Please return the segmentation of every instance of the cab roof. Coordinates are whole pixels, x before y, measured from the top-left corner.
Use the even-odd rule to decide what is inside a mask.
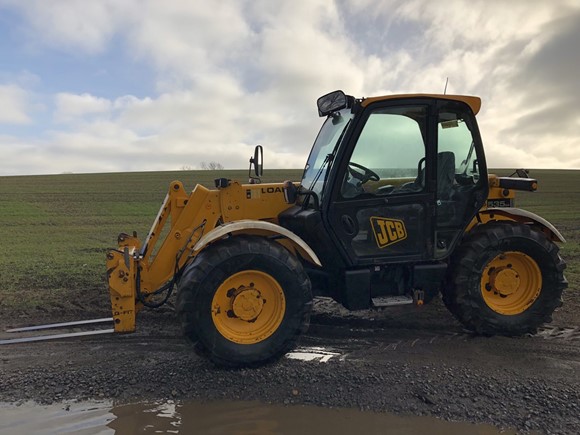
[[[464,102],[470,107],[474,114],[478,113],[481,107],[481,98],[474,96],[459,95],[439,94],[422,94],[401,94],[389,95],[366,98],[362,100],[361,105],[365,107],[370,104],[379,101],[398,99],[415,98],[430,98],[443,99]]]

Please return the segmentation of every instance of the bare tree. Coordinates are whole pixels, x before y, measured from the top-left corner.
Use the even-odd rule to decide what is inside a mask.
[[[200,165],[202,170],[223,170],[224,168],[222,164],[218,162],[212,161],[208,163],[202,161]]]
[[[193,170],[193,167],[189,165],[182,165],[180,169],[185,171],[189,171]]]

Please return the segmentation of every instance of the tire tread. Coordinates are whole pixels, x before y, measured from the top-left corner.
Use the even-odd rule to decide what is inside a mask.
[[[562,292],[567,286],[567,282],[563,274],[566,264],[559,254],[559,247],[547,238],[545,234],[527,225],[502,222],[479,225],[471,233],[467,235],[453,256],[443,294],[444,302],[453,315],[466,327],[474,332],[486,335],[498,334],[511,336],[529,333],[535,333],[540,325],[551,322],[553,311],[562,305]],[[550,264],[541,265],[546,272],[543,276],[542,294],[526,311],[515,316],[505,316],[498,313],[492,313],[483,300],[479,283],[481,272],[478,268],[478,261],[486,251],[494,249],[503,250],[509,239],[532,243],[547,254]],[[518,317],[518,322],[507,321],[508,317]]]
[[[197,255],[191,263],[186,267],[179,285],[176,307],[184,334],[194,345],[194,349],[198,354],[211,360],[217,365],[225,367],[253,366],[266,364],[279,358],[293,348],[299,336],[308,329],[312,302],[311,283],[301,263],[285,248],[279,244],[263,237],[243,235],[228,238],[215,243]],[[212,275],[221,274],[227,279],[227,273],[221,269],[224,264],[230,264],[233,258],[240,267],[250,263],[260,256],[267,256],[271,261],[279,263],[279,267],[289,269],[295,278],[300,294],[296,295],[301,301],[299,312],[289,314],[297,317],[298,327],[290,331],[282,331],[282,340],[276,343],[276,349],[270,349],[252,357],[239,359],[234,355],[223,356],[209,349],[199,332],[200,310],[198,306],[199,293],[203,291],[205,281]]]

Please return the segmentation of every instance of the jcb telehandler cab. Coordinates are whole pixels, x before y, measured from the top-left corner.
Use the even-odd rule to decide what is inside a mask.
[[[413,94],[356,99],[337,90],[318,99],[319,116],[327,117],[313,146],[300,183],[259,184],[262,167],[262,147],[256,147],[253,176],[249,185],[218,178],[215,191],[199,186],[187,194],[180,182],[173,182],[145,243],[124,233],[119,236],[119,248],[108,252],[107,267],[116,332],[134,332],[136,312],[144,306],[154,307],[163,303],[177,284],[177,310],[185,335],[210,359],[221,365],[256,365],[279,357],[292,348],[298,337],[308,326],[313,294],[331,296],[351,311],[404,303],[425,304],[441,293],[446,306],[466,327],[478,333],[516,335],[532,332],[544,322],[549,322],[567,284],[563,274],[565,265],[554,242],[565,242],[555,227],[539,216],[514,207],[514,190],[535,191],[536,179],[488,176],[483,148],[475,117],[480,107],[480,98],[468,96]]]

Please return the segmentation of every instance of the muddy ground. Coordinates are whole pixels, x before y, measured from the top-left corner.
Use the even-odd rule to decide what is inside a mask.
[[[543,433],[576,434],[580,425],[580,348],[579,293],[573,289],[564,295],[565,305],[554,315],[554,322],[534,336],[518,338],[472,336],[464,331],[438,300],[424,307],[407,306],[352,313],[325,299],[316,299],[310,330],[300,341],[300,347],[307,349],[321,347],[335,355],[326,362],[285,359],[262,368],[229,370],[219,369],[196,355],[181,335],[171,306],[139,314],[137,333],[129,335],[104,335],[47,342],[0,346],[0,402],[16,402],[30,400],[46,403],[75,399],[113,399],[121,403],[138,400],[177,399],[220,400],[257,400],[268,403],[316,405],[326,407],[345,407],[418,415],[429,415],[449,420],[492,424],[501,428],[514,428],[521,432],[536,431]],[[39,313],[15,313],[0,319],[1,332],[5,327],[72,319],[76,313]],[[78,312],[78,318],[103,317],[109,314],[101,309],[89,311]],[[0,340],[9,334],[0,332]]]

